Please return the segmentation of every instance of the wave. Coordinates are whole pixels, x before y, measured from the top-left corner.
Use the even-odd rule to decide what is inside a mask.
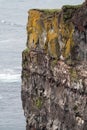
[[[0,100],[3,98],[1,94],[0,96]]]
[[[25,27],[25,25],[19,24],[14,23],[9,21],[2,20],[0,21],[3,25],[4,24],[12,26],[21,27]]]
[[[7,83],[11,82],[9,83],[16,82],[20,82],[21,78],[20,79],[21,75],[21,74],[15,70],[8,69],[4,69],[1,73],[0,71],[0,82],[9,82]]]
[[[7,43],[12,41],[16,41],[13,39],[7,39],[5,40],[0,40],[1,43],[5,43],[3,42]]]

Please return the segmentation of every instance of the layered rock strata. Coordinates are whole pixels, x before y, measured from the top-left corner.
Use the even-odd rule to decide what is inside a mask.
[[[87,16],[87,4],[86,0],[82,5],[76,6],[63,6],[61,10],[41,10],[33,9],[29,11],[28,21],[27,28],[27,49],[24,50],[22,56],[22,89],[21,94],[24,112],[26,119],[26,130],[87,130]]]

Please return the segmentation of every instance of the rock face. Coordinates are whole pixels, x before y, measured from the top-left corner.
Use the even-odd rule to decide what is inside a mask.
[[[87,16],[87,1],[81,5],[77,6],[63,6],[61,10],[41,10],[33,9],[29,11],[28,23],[27,26],[27,49],[24,50],[22,56],[22,89],[21,94],[24,112],[26,119],[26,130],[87,130]]]

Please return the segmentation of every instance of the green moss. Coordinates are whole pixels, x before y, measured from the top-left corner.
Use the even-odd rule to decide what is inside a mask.
[[[42,9],[44,10],[40,10],[42,11],[46,14],[50,14],[54,13],[59,12],[62,10],[60,9]]]
[[[80,8],[82,6],[80,5],[76,5],[72,6],[70,5],[66,5],[62,7],[63,11],[63,18],[64,22],[65,22],[73,17],[74,14],[76,10]]]
[[[26,53],[30,51],[29,48],[27,48],[22,52]]]
[[[28,61],[27,57],[28,59],[29,49],[27,48],[23,51],[22,56],[22,68],[27,68],[28,64]]]
[[[73,8],[77,9],[81,7],[83,5],[81,4],[79,5],[65,5],[61,8],[66,9],[64,8],[69,9],[75,9]]]
[[[22,76],[22,78],[26,78],[26,80],[29,76],[29,73],[27,71],[23,71]]]
[[[74,111],[77,111],[78,107],[76,104],[73,108]]]
[[[63,18],[64,22],[72,18],[73,14],[74,14],[75,10],[69,9],[67,11],[63,13]]]
[[[27,68],[28,64],[27,60],[26,62],[25,60],[22,65],[23,70],[25,68]]]
[[[71,68],[70,70],[70,74],[71,80],[78,80],[78,76],[77,72],[75,68]]]
[[[29,11],[33,10],[37,11],[42,12],[48,15],[48,14],[57,13],[55,12],[60,12],[62,10],[60,9],[32,9]]]
[[[57,64],[58,60],[59,59],[55,59],[51,61],[51,66],[53,67]]]
[[[23,64],[25,61],[27,61],[27,56],[29,52],[29,48],[26,48],[22,53]]]
[[[37,98],[39,99],[36,99],[35,106],[36,104],[37,108],[41,109],[39,108],[41,108],[43,103],[41,98]]]
[[[73,65],[73,63],[70,57],[69,56],[66,60],[66,64],[69,65]],[[71,72],[70,71],[70,73],[71,73]]]

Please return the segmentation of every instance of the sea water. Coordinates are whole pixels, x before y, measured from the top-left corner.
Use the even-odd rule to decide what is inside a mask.
[[[24,113],[22,108],[21,95],[21,59],[22,61],[21,54],[22,52],[25,47],[26,39],[26,31],[27,13],[28,8],[29,10],[27,3],[21,0],[0,0],[0,130],[25,130],[26,127],[24,126],[26,125],[25,120]]]

